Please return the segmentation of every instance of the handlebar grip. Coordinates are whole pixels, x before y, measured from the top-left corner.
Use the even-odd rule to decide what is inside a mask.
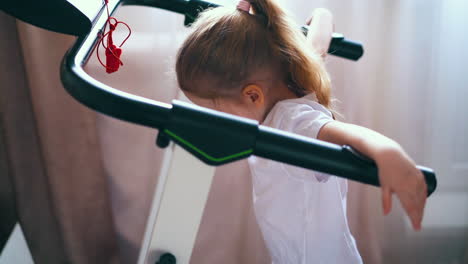
[[[358,42],[345,39],[343,34],[337,33],[333,33],[329,48],[327,52],[328,54],[356,61],[361,58],[364,52],[362,44]],[[302,26],[301,30],[306,36],[310,27],[307,26]]]
[[[427,196],[430,196],[435,190],[437,186],[437,182],[435,174],[435,172],[431,169],[423,166],[417,165],[416,168],[417,168],[423,173],[427,187]],[[371,165],[376,166],[375,162],[367,157],[363,155],[351,147],[351,146],[346,145],[342,147],[345,150],[356,158]]]
[[[423,173],[427,185],[427,189],[428,195],[429,196],[434,192],[437,186],[437,182],[435,174],[435,172],[431,169],[423,166],[417,165],[416,167]]]

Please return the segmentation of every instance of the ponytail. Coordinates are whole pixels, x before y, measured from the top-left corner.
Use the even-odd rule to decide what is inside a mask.
[[[297,25],[274,0],[249,0],[252,6],[255,15],[259,15],[264,18],[267,29],[272,36],[275,47],[280,53],[284,63],[288,69],[288,73],[287,80],[289,89],[299,96],[302,96],[310,92],[315,92],[318,102],[328,108],[331,108],[331,83],[322,58],[313,48],[307,45],[304,36]]]

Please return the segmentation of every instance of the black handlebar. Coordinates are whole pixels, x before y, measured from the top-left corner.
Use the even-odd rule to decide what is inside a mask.
[[[346,39],[343,34],[337,33],[333,33],[329,48],[327,52],[328,54],[348,59],[355,61],[359,60],[362,56],[364,52],[362,45],[360,43]],[[310,27],[307,26],[302,26],[301,30],[306,36]]]
[[[151,100],[120,91],[104,84],[92,78],[81,68],[87,61],[97,43],[98,33],[103,27],[107,18],[103,11],[96,18],[90,32],[86,35],[79,37],[77,41],[64,57],[61,67],[61,78],[65,88],[75,99],[93,109],[104,114],[126,121],[158,129],[160,133],[157,142],[163,145],[169,138],[206,163],[213,165],[219,165],[245,158],[253,154],[266,158],[347,178],[372,185],[379,186],[378,172],[375,163],[360,155],[348,146],[341,146],[262,126],[255,121],[215,111],[175,100],[172,105]],[[422,167],[417,167],[424,173],[429,195],[435,190],[437,181],[434,172],[430,169]],[[169,5],[172,11],[183,12],[187,1],[178,0]],[[168,3],[168,1],[143,1],[130,0],[122,4],[131,4]],[[120,2],[113,2],[108,5],[112,13],[119,6]],[[180,8],[172,4],[177,2],[182,3]]]
[[[260,127],[260,132],[257,138],[255,155],[282,162],[343,177],[364,183],[376,186],[380,186],[377,167],[374,161],[362,155],[349,146],[341,146],[297,135],[286,134],[282,131],[275,130],[265,127]],[[416,166],[424,175],[428,190],[428,196],[434,192],[437,183],[434,171],[432,169],[421,166]]]

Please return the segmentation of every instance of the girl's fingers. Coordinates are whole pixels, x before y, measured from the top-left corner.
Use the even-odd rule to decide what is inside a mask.
[[[417,207],[414,203],[414,201],[410,201],[411,205],[410,203],[405,209],[412,223],[412,225],[415,230],[419,230],[420,220],[419,220],[420,218]]]
[[[314,9],[309,17],[306,21],[306,24],[309,25],[311,24],[315,16],[323,17],[327,17],[331,20],[333,19],[333,15],[332,14],[328,9],[324,8],[318,8]]]
[[[415,228],[416,230],[420,230],[421,228],[422,221],[424,214],[424,210],[427,197],[427,188],[421,188],[422,190],[419,194],[418,200],[419,202],[417,205],[418,210],[417,208],[416,223]],[[425,182],[424,185],[426,185]]]
[[[384,215],[387,215],[391,210],[392,203],[391,196],[391,192],[390,188],[386,187],[382,187],[382,198]]]
[[[413,226],[415,230],[419,230],[421,229],[421,225],[424,213],[424,210],[427,197],[427,186],[424,180],[424,176],[418,171],[421,180],[416,184],[415,185],[415,189],[410,197],[413,198],[409,201],[412,202],[412,207],[409,208],[412,209],[412,213],[411,218],[412,218]]]
[[[413,228],[416,230],[420,230],[421,228],[422,215],[422,211],[419,209],[415,209],[417,208],[413,209],[412,210],[409,214],[410,217],[412,222]]]
[[[308,45],[312,47],[315,51],[323,57],[325,57],[329,48],[333,31],[333,17],[330,11],[326,9],[320,8],[316,8],[313,12],[310,19],[308,19],[309,26],[309,30],[307,36],[307,41]]]
[[[412,194],[401,194],[403,195],[399,195],[400,200],[403,207],[411,221],[412,225],[415,230],[419,230],[421,229],[421,225],[423,214],[425,202],[425,198],[421,199],[418,195]]]

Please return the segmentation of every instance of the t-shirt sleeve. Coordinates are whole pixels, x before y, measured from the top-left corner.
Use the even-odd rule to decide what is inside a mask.
[[[285,128],[290,131],[301,135],[316,139],[322,127],[329,122],[333,120],[332,116],[329,110],[317,103],[313,102],[315,106],[311,104],[304,105],[306,104],[297,105],[291,109],[291,116],[285,120],[283,120]]]
[[[277,110],[280,114],[276,114],[276,127],[280,129],[298,134],[304,136],[316,139],[322,127],[329,122],[333,121],[333,117],[330,111],[318,103],[313,101],[308,100],[304,103],[288,102],[281,105]],[[302,179],[314,179],[314,178],[320,182],[324,182],[328,180],[329,175],[321,172],[313,171],[295,166],[283,164],[283,169],[292,177],[299,177]]]

